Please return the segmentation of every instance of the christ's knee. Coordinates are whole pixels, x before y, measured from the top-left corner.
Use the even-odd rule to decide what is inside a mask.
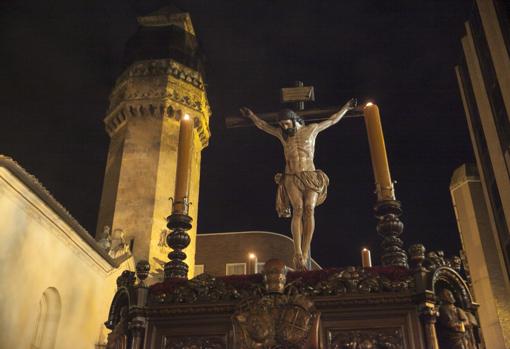
[[[304,215],[307,217],[313,217],[315,208],[313,205],[305,205],[304,210]]]
[[[302,217],[303,215],[303,206],[299,205],[300,206],[293,207],[293,215],[296,217]]]

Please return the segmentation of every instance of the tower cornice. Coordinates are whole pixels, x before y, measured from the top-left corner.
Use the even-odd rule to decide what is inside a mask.
[[[111,136],[127,122],[131,117],[142,117],[175,118],[180,112],[189,114],[195,119],[195,126],[203,147],[207,146],[210,135],[209,122],[211,111],[207,98],[203,79],[200,73],[171,59],[138,61],[128,67],[118,79],[110,97],[110,104],[108,112],[104,120],[106,131]]]

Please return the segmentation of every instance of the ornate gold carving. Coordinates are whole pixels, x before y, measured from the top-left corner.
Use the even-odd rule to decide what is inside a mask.
[[[262,285],[258,284],[252,284],[245,288],[241,289],[227,284],[221,280],[219,280],[210,275],[204,273],[190,280],[185,280],[182,284],[177,285],[167,292],[151,293],[150,300],[155,303],[190,303],[211,302],[228,301],[237,300],[243,297],[248,297],[256,293],[260,293],[262,289]]]
[[[310,298],[300,294],[291,293],[289,294],[271,294],[247,299],[242,302],[233,316],[234,334],[237,348],[244,349],[267,348],[279,347],[286,348],[304,348],[310,340],[315,341],[318,337],[318,328],[319,314]],[[316,343],[310,347],[318,347]]]
[[[411,277],[407,277],[401,280],[392,280],[369,269],[358,267],[349,267],[332,275],[326,281],[321,281],[314,285],[306,285],[300,280],[295,281],[294,285],[303,293],[314,296],[331,295],[335,295],[349,293],[366,293],[389,292],[399,292],[410,289],[414,286],[414,281]]]
[[[377,329],[349,330],[334,330],[328,332],[328,340],[329,348],[342,349],[360,348],[383,349],[404,349],[404,343],[402,329],[400,328],[379,328]]]
[[[448,258],[445,256],[443,251],[430,251],[426,253],[426,257],[423,262],[423,266],[427,268],[429,271],[433,271],[441,267],[448,267],[458,272],[461,270],[462,265],[462,261],[460,257],[456,256],[452,256]]]
[[[236,308],[236,303],[240,298],[225,299],[213,302],[213,301],[208,302],[204,301],[200,302],[196,301],[190,307],[190,303],[176,303],[176,299],[173,295],[170,299],[167,294],[160,294],[155,297],[152,293],[149,298],[149,302],[150,307],[137,310],[137,314],[143,316],[156,317],[173,316],[185,314],[191,315],[196,314],[206,314],[233,313]],[[413,300],[410,293],[382,293],[384,294],[356,295],[344,295],[312,298],[316,306],[319,310],[324,309],[331,309],[337,307],[352,307],[365,306],[388,305],[398,305],[413,304]],[[163,307],[157,305],[168,305]]]
[[[136,279],[135,274],[136,273],[128,270],[126,270],[122,272],[122,274],[117,278],[116,282],[118,288],[124,287],[128,288],[134,286]]]
[[[368,269],[349,267],[344,270],[333,274],[326,280],[311,284],[302,279],[295,280],[290,284],[301,294],[312,297],[341,295],[346,294],[383,293],[400,293],[413,290],[414,284],[414,279],[410,277],[399,280],[393,280]],[[187,303],[231,301],[261,293],[264,286],[259,282],[244,280],[242,287],[202,273],[194,279],[174,285],[168,284],[168,288],[161,291],[150,293],[154,303]],[[383,302],[381,298],[374,298],[374,302]],[[387,297],[393,299],[395,297]]]
[[[176,337],[170,336],[164,338],[163,347],[165,349],[223,349],[227,348],[227,343],[225,336],[182,336]]]
[[[232,317],[234,332],[235,347],[241,349],[278,348],[318,348],[319,313],[315,308],[314,304],[310,298],[303,294],[298,293],[296,289],[292,286],[285,288],[287,269],[283,261],[276,259],[270,259],[265,263],[263,272],[265,288],[265,293],[246,298],[238,305],[237,310]]]
[[[328,309],[334,307],[354,307],[364,305],[364,306],[381,305],[385,305],[410,304],[414,302],[410,293],[402,293],[388,293],[364,295],[340,295],[333,297],[327,297],[313,298],[318,309]]]

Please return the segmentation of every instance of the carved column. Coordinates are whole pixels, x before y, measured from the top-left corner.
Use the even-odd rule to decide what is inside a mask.
[[[424,325],[425,338],[426,344],[427,349],[439,349],[438,339],[437,336],[435,324],[438,316],[438,312],[436,307],[434,303],[426,302],[420,306],[420,313],[422,321]]]
[[[425,340],[427,349],[438,349],[439,347],[435,324],[439,314],[435,304],[435,296],[431,291],[427,290],[427,280],[429,273],[427,269],[423,265],[425,258],[425,247],[421,244],[415,244],[410,246],[408,250],[412,269],[414,274],[415,284],[415,291],[417,295],[416,300],[418,304],[418,309],[424,328]]]
[[[137,317],[135,317],[129,324],[129,330],[131,333],[131,349],[142,349],[143,345],[143,341],[145,332],[145,318]]]
[[[140,260],[136,265],[136,275],[139,281],[135,289],[136,293],[136,307],[144,307],[147,305],[148,287],[145,281],[149,275],[150,269],[150,263],[146,260]],[[142,349],[146,326],[146,318],[142,316],[136,316],[128,323],[128,328],[131,334],[131,349]]]
[[[140,260],[136,265],[136,275],[140,281],[136,287],[136,305],[140,307],[146,306],[147,304],[148,293],[149,289],[145,281],[149,274],[150,270],[150,263],[146,260]]]
[[[408,267],[408,258],[406,253],[403,249],[403,241],[399,238],[403,231],[404,226],[399,218],[402,213],[401,204],[398,200],[385,200],[377,202],[374,208],[376,217],[379,220],[376,227],[377,231],[383,238],[381,245],[382,249],[382,254],[381,259],[382,265],[389,266],[397,266]]]

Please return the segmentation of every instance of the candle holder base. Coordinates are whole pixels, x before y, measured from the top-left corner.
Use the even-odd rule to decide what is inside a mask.
[[[191,240],[189,235],[187,232],[192,226],[192,218],[186,214],[174,213],[167,218],[168,223],[167,226],[172,232],[167,237],[167,243],[173,250],[168,255],[170,262],[166,263],[164,267],[164,276],[165,280],[171,278],[187,278],[189,267],[184,261],[187,257],[185,252],[182,251],[190,244]]]
[[[374,208],[376,218],[379,220],[376,227],[377,231],[383,238],[381,245],[382,249],[382,254],[381,261],[383,266],[400,266],[408,268],[408,258],[407,254],[403,248],[403,241],[399,238],[403,231],[404,225],[400,220],[400,217],[402,213],[401,203],[396,200],[384,200],[376,203]]]

